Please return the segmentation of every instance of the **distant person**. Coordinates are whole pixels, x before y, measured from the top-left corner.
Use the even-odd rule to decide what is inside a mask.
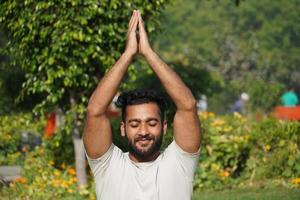
[[[230,109],[231,114],[232,113],[236,112],[242,114],[244,114],[244,108],[246,103],[249,99],[250,98],[248,94],[246,93],[242,93],[240,96],[240,97],[234,104]]]
[[[205,112],[207,111],[208,103],[207,104],[207,99],[206,95],[201,95],[201,97],[197,103],[197,108],[198,112]]]
[[[290,107],[296,106],[297,105],[299,101],[297,95],[294,90],[294,88],[290,87],[281,97],[281,101],[283,106]]]

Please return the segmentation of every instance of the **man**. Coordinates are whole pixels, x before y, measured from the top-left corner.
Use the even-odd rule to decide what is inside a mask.
[[[299,101],[296,93],[295,92],[294,88],[289,86],[288,91],[286,91],[281,97],[281,101],[283,106],[290,107],[292,107],[297,106],[297,105]]]
[[[205,112],[207,111],[208,103],[207,104],[207,99],[206,95],[201,95],[201,97],[197,103],[197,105],[198,113]]]
[[[200,141],[200,129],[195,100],[191,92],[174,71],[160,59],[150,46],[141,16],[139,11],[134,11],[129,24],[126,47],[124,52],[116,63],[102,79],[90,99],[87,109],[87,116],[83,139],[89,164],[95,177],[97,199],[106,200],[186,200],[191,199],[194,173],[198,164]],[[130,149],[129,153],[124,153],[112,143],[112,131],[110,122],[106,115],[106,111],[118,88],[125,74],[132,59],[138,52],[145,58],[175,104],[177,108],[173,124],[174,140],[162,154],[159,150],[162,138],[167,129],[167,124],[164,118],[164,103],[160,96],[153,91],[143,90],[130,91],[121,95],[118,99],[118,104],[122,109],[122,115],[121,134],[127,139]],[[137,31],[139,35],[137,40]]]
[[[242,93],[239,98],[230,109],[231,114],[232,113],[236,113],[235,112],[242,114],[245,114],[245,105],[246,103],[249,99],[250,98],[248,94],[246,93]]]

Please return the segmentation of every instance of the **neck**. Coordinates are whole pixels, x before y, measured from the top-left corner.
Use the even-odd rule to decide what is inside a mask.
[[[137,163],[146,162],[150,162],[156,160],[156,158],[160,155],[160,151],[159,151],[154,154],[150,156],[144,157],[139,156],[131,153],[130,151],[129,153],[129,158],[133,161]]]

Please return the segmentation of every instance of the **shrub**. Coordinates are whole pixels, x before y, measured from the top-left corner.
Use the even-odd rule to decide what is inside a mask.
[[[252,146],[249,158],[247,162],[247,170],[246,172],[248,176],[252,175],[252,179],[256,179],[285,178],[291,178],[300,177],[300,153],[299,149],[300,137],[300,126],[299,122],[278,121],[271,119],[266,119],[261,122],[255,124],[252,128],[252,134],[255,139],[252,144]]]
[[[220,116],[216,117],[213,113],[205,113],[200,116],[204,131],[200,158],[199,167],[196,173],[195,184],[195,188],[210,188],[220,189],[226,187],[231,187],[244,184],[245,182],[251,185],[253,181],[265,180],[270,179],[274,180],[282,179],[292,186],[298,186],[299,184],[291,185],[291,182],[295,183],[295,180],[300,177],[300,152],[298,144],[300,143],[300,125],[298,122],[286,121],[279,121],[275,119],[268,118],[261,121],[255,121],[247,119],[237,114],[230,116]]]
[[[233,182],[236,177],[238,177],[245,167],[245,163],[249,153],[250,130],[248,121],[240,115],[236,114],[232,117],[229,116],[225,117],[217,117],[212,113],[205,113],[201,115],[202,126],[203,130],[202,145],[200,157],[199,167],[196,174],[195,185],[196,188],[221,188],[225,185]]]
[[[26,157],[23,168],[23,177],[18,179],[9,185],[11,186],[1,190],[0,195],[7,197],[10,199],[49,199],[53,198],[58,199],[81,199],[86,198],[91,199],[95,199],[94,189],[90,185],[89,189],[84,187],[78,188],[77,185],[76,172],[73,166],[62,163],[60,166],[56,167],[55,168],[53,159],[54,157],[52,152],[46,149],[42,146],[36,148],[27,154]]]
[[[44,120],[35,119],[29,114],[16,114],[18,115],[0,116],[0,165],[19,164],[23,162],[24,154],[26,151],[30,150],[38,143],[40,143],[39,139],[43,131]]]

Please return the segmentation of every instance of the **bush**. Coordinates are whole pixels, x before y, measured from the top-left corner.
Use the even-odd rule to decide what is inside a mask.
[[[54,166],[54,154],[50,151],[46,149],[42,146],[36,148],[32,151],[27,154],[26,157],[23,168],[23,177],[18,179],[9,185],[10,187],[2,189],[0,193],[0,196],[7,197],[10,199],[53,199],[51,198],[60,199],[81,199],[86,198],[91,199],[95,199],[94,189],[93,187],[89,187],[90,190],[84,187],[78,188],[77,185],[76,172],[73,166],[62,163],[60,166]]]
[[[231,116],[223,117],[217,117],[212,113],[205,113],[201,115],[202,126],[203,128],[202,147],[200,157],[199,167],[196,174],[195,185],[196,188],[222,188],[224,185],[232,183],[238,177],[245,167],[245,163],[249,153],[250,146],[249,146],[251,138],[249,133],[250,127],[247,119],[236,113],[232,118]]]
[[[18,115],[0,116],[0,165],[20,164],[23,162],[24,154],[25,152],[30,150],[41,141],[38,139],[42,137],[44,121],[35,119],[29,114],[16,114]]]
[[[294,122],[278,121],[270,119],[267,119],[262,122],[255,124],[252,129],[252,134],[255,139],[252,146],[249,158],[247,162],[247,174],[250,178],[250,174],[252,174],[252,178],[256,179],[285,178],[293,178],[300,177],[300,153],[299,149],[300,137],[300,127],[299,122]]]
[[[246,182],[253,186],[253,181],[266,180],[270,179],[273,180],[284,179],[284,182],[294,187],[299,185],[298,180],[300,176],[300,153],[298,144],[300,143],[300,126],[299,122],[283,121],[268,118],[261,121],[255,121],[247,119],[238,114],[231,116],[216,117],[213,113],[205,113],[200,116],[204,130],[199,167],[196,173],[195,188],[210,188],[220,189],[226,187],[231,187],[245,184]]]

